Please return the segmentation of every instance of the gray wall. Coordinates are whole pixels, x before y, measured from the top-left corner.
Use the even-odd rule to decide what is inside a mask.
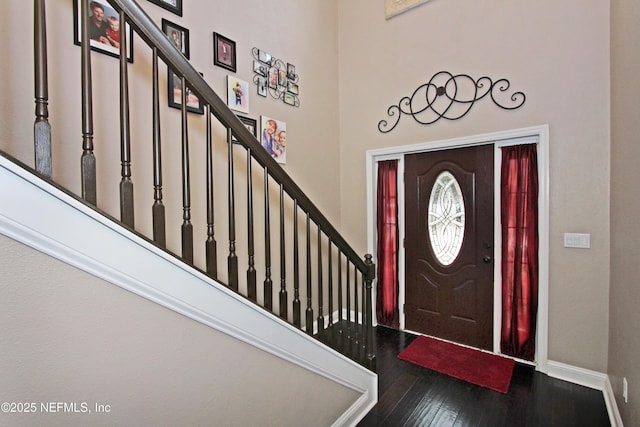
[[[640,425],[640,336],[638,329],[640,323],[640,271],[639,267],[640,251],[640,229],[636,221],[640,215],[640,193],[637,189],[640,178],[638,163],[640,156],[640,123],[638,119],[638,100],[640,96],[640,79],[637,72],[640,67],[640,53],[636,42],[640,37],[640,4],[633,0],[615,0],[611,2],[612,98],[611,213],[611,257],[609,375],[625,426]],[[626,376],[629,386],[629,402],[625,404],[622,395],[622,381]]]
[[[609,3],[598,0],[491,1],[437,0],[427,2],[398,16],[385,21],[383,4],[372,6],[370,0],[338,1],[339,26],[341,191],[342,229],[360,252],[366,250],[365,155],[366,150],[414,144],[548,124],[550,132],[550,172],[549,359],[601,372],[607,371],[609,317],[609,168],[610,164],[609,99]],[[377,131],[378,121],[387,117],[387,109],[442,70],[478,77],[507,78],[515,90],[521,90],[528,96],[525,105],[516,111],[502,110],[486,99],[476,104],[468,115],[457,121],[443,120],[427,127],[405,116],[396,129],[386,135]],[[564,249],[562,236],[565,232],[591,233],[591,250]]]
[[[0,425],[139,425],[296,426],[303,425],[328,426],[341,416],[359,397],[358,393],[262,351],[76,269],[0,234],[0,361],[0,402],[34,402],[38,406],[35,414],[0,414]],[[92,413],[44,413],[39,404],[50,402],[75,402],[80,410],[84,401]],[[96,413],[95,404],[109,405],[109,413]]]

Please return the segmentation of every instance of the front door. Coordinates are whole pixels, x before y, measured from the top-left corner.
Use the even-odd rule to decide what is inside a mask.
[[[493,336],[493,282],[494,274],[493,251],[494,221],[494,154],[493,144],[471,147],[414,154],[405,156],[406,274],[405,321],[406,329],[491,351]]]

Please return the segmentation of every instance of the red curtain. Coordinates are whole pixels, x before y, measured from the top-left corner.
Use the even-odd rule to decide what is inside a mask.
[[[378,239],[377,248],[378,270],[377,300],[376,309],[378,323],[395,328],[399,328],[398,295],[398,225],[397,218],[398,214],[397,197],[397,160],[390,160],[378,162],[377,199],[377,233]]]
[[[501,352],[505,354],[529,360],[534,360],[535,350],[536,321],[538,301],[538,180],[536,144],[502,147],[501,194],[502,259],[502,311]]]

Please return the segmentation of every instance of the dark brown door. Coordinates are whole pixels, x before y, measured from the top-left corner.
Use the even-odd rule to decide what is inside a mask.
[[[494,214],[494,196],[493,145],[480,146],[415,154],[405,156],[406,276],[405,319],[406,329],[484,349],[492,350],[493,324],[493,285],[494,271],[493,254]]]

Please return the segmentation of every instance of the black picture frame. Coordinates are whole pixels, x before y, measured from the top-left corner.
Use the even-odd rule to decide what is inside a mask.
[[[168,83],[168,105],[173,108],[182,109],[182,89],[181,78],[170,69],[168,69],[168,75],[167,79]],[[187,111],[199,114],[204,114],[204,106],[198,97],[190,91],[189,87],[187,85]],[[198,102],[194,103],[194,98]]]
[[[213,37],[214,55],[213,53],[214,65],[221,67],[233,72],[236,72],[236,42],[218,33],[214,32]]]
[[[150,2],[181,17],[183,16],[183,11],[182,0],[147,0]]]
[[[162,26],[162,30],[172,43],[175,47],[179,49],[188,60],[190,58],[189,37],[189,30],[164,18],[162,18],[161,22]]]
[[[257,120],[249,117],[237,115],[238,118],[257,139]],[[233,134],[232,135],[232,141],[237,142],[237,140]]]
[[[103,42],[96,39],[91,39],[91,28],[89,32],[91,50],[105,54],[116,58],[120,58],[120,49],[116,46],[120,43],[119,36],[103,36]],[[111,30],[110,26],[110,20],[115,20],[119,26],[120,20],[119,13],[105,0],[91,0],[89,4],[88,18],[93,16],[93,11],[95,6],[102,10],[103,16],[102,20],[107,35],[107,29]],[[82,34],[81,36],[80,5],[80,0],[73,0],[74,41],[74,44],[81,46]],[[127,23],[125,31],[127,32],[126,43],[127,61],[133,63],[133,31],[131,26]]]

